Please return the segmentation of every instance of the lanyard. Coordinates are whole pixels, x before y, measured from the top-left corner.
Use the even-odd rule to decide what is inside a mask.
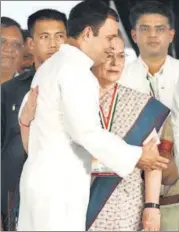
[[[109,112],[107,117],[105,117],[104,112],[102,106],[100,106],[100,115],[102,127],[108,130],[109,131],[111,131],[113,122],[116,109],[118,98],[118,93],[117,88],[118,90],[118,85],[116,84],[114,88],[114,93],[113,91],[112,99],[110,105]]]
[[[150,79],[148,74],[146,78],[147,79],[149,83],[150,91],[151,96],[155,97],[156,98],[154,89],[150,80]]]

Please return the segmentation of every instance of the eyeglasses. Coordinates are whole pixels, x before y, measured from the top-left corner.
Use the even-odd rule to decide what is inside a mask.
[[[24,46],[21,42],[17,41],[13,40],[15,41],[9,41],[5,38],[2,38],[1,36],[1,45],[2,47],[9,46],[14,50],[19,52]]]

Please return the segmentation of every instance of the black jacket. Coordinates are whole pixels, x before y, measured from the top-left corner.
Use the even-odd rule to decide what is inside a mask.
[[[2,84],[1,91],[1,182],[1,201],[2,207],[1,211],[7,214],[7,195],[8,191],[13,193],[15,189],[19,182],[20,177],[23,165],[25,161],[27,156],[23,148],[20,132],[20,129],[18,121],[18,112],[25,94],[29,91],[31,84],[33,78],[35,73],[35,69],[31,68],[28,72],[22,74]]]

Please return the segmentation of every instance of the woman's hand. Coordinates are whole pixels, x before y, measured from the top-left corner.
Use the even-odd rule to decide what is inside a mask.
[[[142,222],[143,226],[143,230],[146,231],[160,231],[160,209],[154,208],[145,208],[143,212]]]
[[[20,117],[20,122],[25,125],[30,126],[31,121],[34,119],[37,105],[38,88],[38,86],[36,87],[31,89],[29,94],[28,99],[22,110]]]

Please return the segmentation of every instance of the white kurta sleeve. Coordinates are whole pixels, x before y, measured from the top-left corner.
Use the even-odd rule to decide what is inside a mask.
[[[174,148],[175,158],[178,169],[179,172],[179,80],[177,86],[177,87],[175,92],[173,105],[172,110],[172,123],[174,135]]]
[[[119,137],[101,128],[99,116],[99,86],[97,81],[90,71],[86,72],[81,70],[77,72],[68,70],[70,71],[64,74],[64,78],[60,85],[61,91],[62,101],[64,112],[64,118],[66,129],[69,134],[73,140],[85,148],[92,155],[105,165],[115,171],[119,176],[123,177],[131,173],[134,169],[142,153],[141,147],[133,146],[129,145]]]

